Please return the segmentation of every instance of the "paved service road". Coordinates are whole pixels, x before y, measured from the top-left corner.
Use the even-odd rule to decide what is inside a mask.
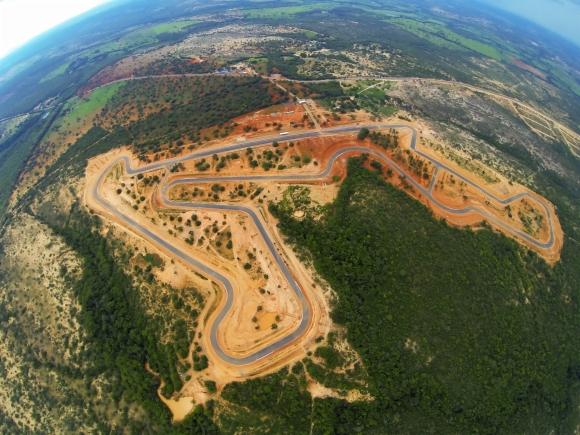
[[[435,169],[430,185],[426,188],[411,177],[405,177],[408,182],[437,207],[453,215],[479,214],[491,223],[541,249],[550,249],[555,243],[553,223],[554,217],[550,207],[540,198],[525,192],[503,199],[494,195],[456,171],[417,148],[417,131],[411,126],[394,124],[370,125],[342,126],[281,136],[274,136],[241,142],[226,146],[198,151],[190,154],[138,167],[132,167],[129,157],[121,157],[104,168],[90,193],[101,207],[116,218],[131,230],[168,251],[224,288],[226,293],[226,302],[213,321],[210,331],[210,341],[214,351],[225,362],[235,365],[245,365],[255,362],[272,354],[299,339],[307,330],[312,318],[312,310],[309,302],[303,291],[277,250],[262,220],[252,208],[243,205],[219,203],[174,201],[170,199],[168,193],[171,188],[179,184],[249,181],[276,181],[301,182],[326,179],[329,175],[335,162],[342,156],[356,154],[368,154],[387,165],[401,175],[405,175],[403,169],[395,162],[378,151],[364,146],[351,146],[340,149],[333,154],[322,171],[317,174],[250,175],[228,176],[184,177],[167,182],[164,180],[160,188],[161,203],[167,207],[185,209],[202,209],[239,212],[248,215],[258,230],[272,256],[289,284],[302,308],[302,315],[299,325],[289,334],[251,354],[243,357],[236,357],[228,354],[222,349],[218,339],[218,331],[222,322],[232,307],[235,295],[234,289],[228,278],[150,230],[106,201],[99,191],[106,177],[115,166],[122,164],[128,175],[141,174],[169,167],[183,161],[205,158],[218,154],[252,148],[270,144],[274,140],[285,142],[311,138],[353,133],[358,132],[360,128],[409,130],[411,134],[411,149],[434,165]],[[474,206],[457,209],[449,207],[432,197],[432,189],[435,177],[441,168],[478,190],[489,199],[501,205],[507,205],[522,198],[527,197],[542,207],[546,214],[549,230],[549,237],[547,241],[541,241],[499,219],[484,209]]]

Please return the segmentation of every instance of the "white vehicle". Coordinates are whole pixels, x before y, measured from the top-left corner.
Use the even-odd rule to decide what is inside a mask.
[[[290,133],[288,132],[281,132],[280,135],[282,136],[287,135]]]

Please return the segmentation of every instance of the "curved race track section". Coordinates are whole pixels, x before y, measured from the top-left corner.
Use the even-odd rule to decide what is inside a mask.
[[[171,188],[179,184],[249,181],[271,181],[300,182],[322,180],[327,178],[337,160],[342,156],[366,153],[383,162],[401,175],[405,175],[403,169],[387,156],[374,149],[362,146],[351,146],[340,149],[333,154],[322,171],[316,174],[252,175],[230,176],[184,177],[163,183],[160,188],[160,202],[167,207],[186,209],[204,209],[241,212],[250,217],[264,241],[267,248],[289,284],[302,308],[302,314],[299,325],[287,335],[249,355],[240,358],[230,355],[222,349],[218,339],[218,331],[222,322],[232,307],[235,295],[234,288],[228,278],[164,239],[114,207],[100,193],[100,189],[105,179],[114,167],[121,164],[128,175],[137,175],[165,168],[182,161],[199,159],[217,154],[257,147],[269,144],[274,140],[285,142],[318,137],[324,137],[357,132],[362,126],[371,129],[406,129],[412,133],[410,149],[433,164],[435,169],[431,183],[427,189],[411,177],[407,177],[408,181],[437,208],[454,215],[462,215],[476,213],[506,232],[524,240],[540,249],[548,249],[554,246],[555,240],[553,222],[555,218],[550,208],[544,200],[525,192],[503,199],[494,195],[456,171],[433,157],[417,149],[417,131],[408,125],[387,124],[385,125],[367,125],[345,126],[287,135],[283,137],[272,137],[242,142],[231,145],[195,152],[182,157],[173,158],[139,167],[132,167],[130,159],[125,156],[118,158],[104,168],[89,192],[99,206],[117,219],[134,232],[165,249],[190,266],[215,281],[225,289],[226,301],[213,320],[210,331],[210,341],[214,351],[225,362],[239,366],[250,364],[269,356],[299,339],[307,331],[312,318],[312,308],[308,299],[286,264],[276,249],[274,243],[261,219],[252,208],[241,205],[218,203],[176,201],[169,199],[168,193]],[[472,206],[459,209],[448,207],[432,196],[432,186],[437,173],[441,168],[478,190],[488,198],[503,206],[526,197],[541,205],[546,215],[549,227],[549,236],[547,241],[541,241],[499,219],[488,211],[478,207]]]

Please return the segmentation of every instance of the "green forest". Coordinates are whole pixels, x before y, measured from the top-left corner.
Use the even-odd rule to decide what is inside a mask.
[[[272,203],[270,209],[280,220],[281,229],[302,253],[310,255],[317,270],[339,295],[332,314],[336,322],[347,327],[347,339],[360,354],[368,372],[369,391],[376,400],[351,404],[334,400],[323,419],[332,421],[332,432],[352,434],[352,427],[361,432],[500,433],[547,433],[554,429],[565,431],[561,423],[572,417],[572,391],[577,388],[580,374],[580,322],[578,306],[578,245],[568,245],[559,264],[552,268],[536,255],[520,247],[517,243],[486,228],[480,230],[456,229],[433,217],[425,207],[385,182],[377,172],[363,169],[360,158],[349,161],[349,173],[334,203],[327,207],[321,219],[295,219],[287,208]]]

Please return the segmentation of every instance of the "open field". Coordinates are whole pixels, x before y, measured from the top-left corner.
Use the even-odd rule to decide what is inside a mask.
[[[18,184],[12,193],[12,203],[16,201],[45,174],[48,168],[74,143],[92,127],[97,116],[113,96],[123,87],[125,83],[115,83],[102,87],[83,97],[74,97],[65,103],[59,116],[55,118],[45,136],[39,142],[34,144],[34,148],[30,150],[30,154],[23,157],[27,160],[25,166],[19,174]]]
[[[504,58],[498,49],[491,45],[483,43],[480,41],[465,37],[447,28],[443,23],[434,21],[427,21],[423,22],[418,20],[399,18],[390,21],[422,38],[424,38],[435,44],[454,49],[466,49],[472,51],[499,61]]]
[[[156,43],[160,35],[178,33],[200,22],[199,20],[178,20],[144,27],[130,32],[124,35],[119,38],[90,49],[81,54],[88,56],[93,56],[105,53],[131,50],[140,47]]]
[[[244,11],[244,15],[248,18],[253,18],[282,19],[291,17],[300,14],[316,10],[324,10],[333,8],[332,3],[322,3],[314,3],[305,5],[297,6],[278,7],[261,9],[248,9]]]
[[[48,81],[63,75],[65,74],[69,66],[70,66],[70,62],[68,62],[62,64],[58,67],[45,76],[40,82],[40,84],[41,84]]]
[[[531,107],[515,102],[511,102],[513,108],[516,112],[531,130],[550,141],[557,142],[563,141],[577,158],[580,158],[580,134],[570,129],[555,121],[546,115]]]

